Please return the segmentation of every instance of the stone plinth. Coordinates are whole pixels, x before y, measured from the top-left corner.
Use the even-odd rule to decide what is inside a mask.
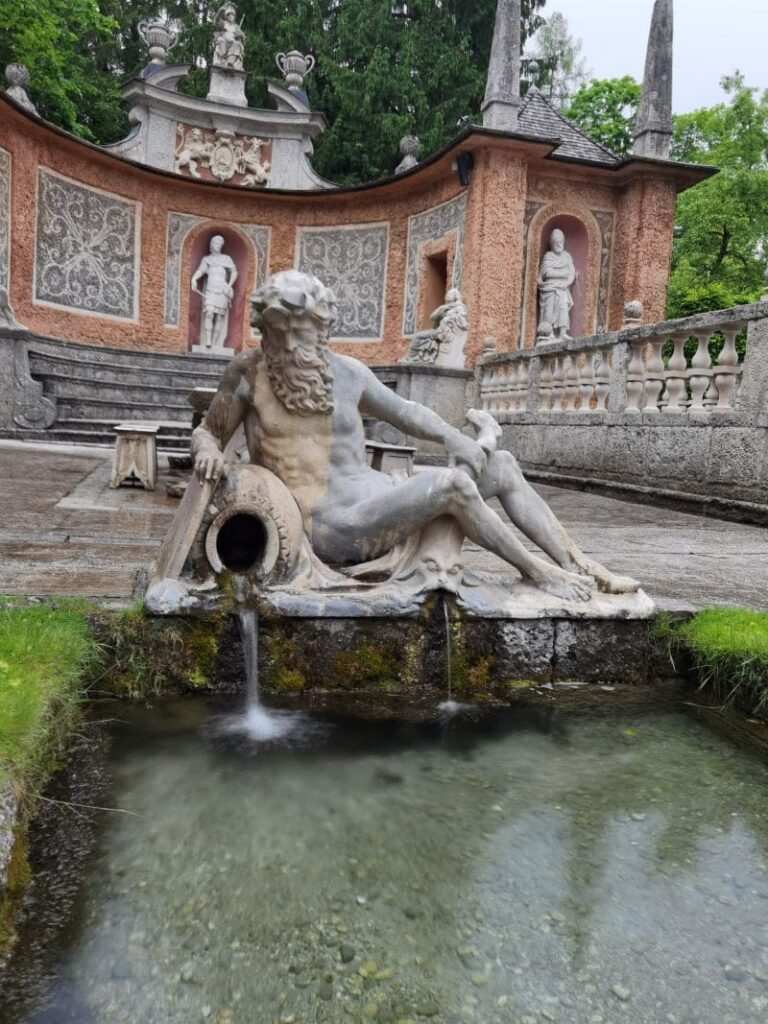
[[[241,107],[247,107],[247,99],[245,93],[245,86],[249,76],[247,72],[215,66],[211,67],[209,86],[209,91],[206,98],[208,101],[229,104]]]
[[[157,479],[157,457],[156,438],[159,428],[158,424],[123,423],[115,426],[116,439],[110,488],[117,488],[126,481],[135,480],[141,483],[146,490],[154,491]]]

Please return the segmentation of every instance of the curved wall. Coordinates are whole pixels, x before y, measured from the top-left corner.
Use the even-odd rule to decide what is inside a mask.
[[[311,193],[265,192],[193,181],[131,163],[78,140],[27,114],[0,96],[0,288],[7,281],[16,317],[26,328],[50,337],[114,347],[177,353],[187,352],[196,314],[188,284],[198,256],[195,241],[216,231],[235,232],[243,244],[237,261],[247,265],[243,308],[235,317],[241,337],[229,336],[232,347],[253,344],[247,309],[247,294],[269,273],[296,266],[313,271],[337,292],[340,312],[332,347],[374,364],[392,363],[403,355],[437,288],[434,268],[445,268],[446,284],[460,286],[471,315],[467,355],[472,362],[491,333],[502,351],[533,340],[535,301],[535,254],[528,251],[532,224],[560,213],[601,225],[599,244],[590,244],[584,278],[594,294],[584,298],[584,319],[618,327],[624,301],[638,297],[645,302],[647,320],[663,316],[676,188],[668,173],[645,169],[638,178],[546,160],[553,145],[477,132],[409,174],[367,188]],[[457,154],[471,150],[475,164],[468,187],[461,186],[454,166]],[[633,248],[614,253],[615,239],[631,239]]]

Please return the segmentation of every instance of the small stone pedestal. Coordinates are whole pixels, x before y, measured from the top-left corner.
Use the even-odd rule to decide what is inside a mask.
[[[409,477],[413,475],[415,447],[389,444],[381,442],[365,440],[367,462],[374,469],[386,473],[402,472]]]
[[[159,430],[159,424],[133,423],[124,423],[115,426],[116,439],[110,488],[117,488],[126,481],[136,480],[148,491],[155,491],[157,476],[157,459],[156,436]]]
[[[248,103],[245,93],[245,85],[249,76],[246,72],[214,65],[210,69],[209,90],[206,99],[210,101],[234,105],[241,107],[247,107]]]
[[[235,350],[229,347],[215,348],[203,346],[197,344],[192,346],[190,351],[194,354],[220,358],[223,357],[232,358],[235,354]]]

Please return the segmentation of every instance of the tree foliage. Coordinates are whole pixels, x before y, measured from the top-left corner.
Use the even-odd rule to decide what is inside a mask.
[[[720,166],[720,173],[679,196],[669,295],[669,316],[682,316],[759,299],[768,252],[768,93],[747,87],[739,73],[722,80],[728,102],[676,117],[672,153],[673,159]]]
[[[630,75],[615,79],[592,80],[589,84],[581,87],[572,97],[565,114],[587,134],[617,154],[622,155],[629,153],[632,147],[634,125],[641,94],[641,87]]]
[[[563,110],[567,105],[572,94],[586,83],[589,73],[585,58],[581,57],[582,41],[573,37],[570,33],[567,19],[560,12],[555,12],[548,18],[544,19],[535,36],[533,43],[533,53],[539,65],[539,73],[535,84],[559,110]]]
[[[478,115],[483,95],[497,0],[305,0],[240,0],[239,7],[247,37],[245,67],[253,73],[248,86],[249,103],[267,106],[264,77],[279,77],[274,61],[276,52],[297,48],[314,54],[318,64],[307,85],[313,107],[327,114],[330,129],[318,139],[314,164],[319,173],[342,183],[367,180],[391,173],[396,163],[399,139],[410,132],[421,137],[425,153],[440,147],[455,133],[457,119],[464,114]],[[169,59],[195,67],[183,89],[204,96],[208,78],[204,66],[212,50],[214,15],[221,0],[51,0],[0,0],[0,61],[17,60],[28,65],[32,76],[31,94],[43,116],[65,128],[101,142],[115,141],[126,133],[127,119],[119,94],[119,82],[138,73],[147,61],[146,48],[137,33],[137,24],[163,7],[182,29],[182,38]],[[538,29],[545,0],[523,0],[523,43]]]

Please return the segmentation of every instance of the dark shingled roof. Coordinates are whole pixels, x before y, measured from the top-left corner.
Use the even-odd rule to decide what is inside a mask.
[[[621,158],[599,143],[585,134],[571,122],[561,115],[544,97],[538,89],[530,88],[525,98],[518,116],[518,131],[529,136],[547,139],[563,139],[562,143],[555,151],[553,156],[558,158],[575,159],[608,166],[615,166],[621,162]]]

